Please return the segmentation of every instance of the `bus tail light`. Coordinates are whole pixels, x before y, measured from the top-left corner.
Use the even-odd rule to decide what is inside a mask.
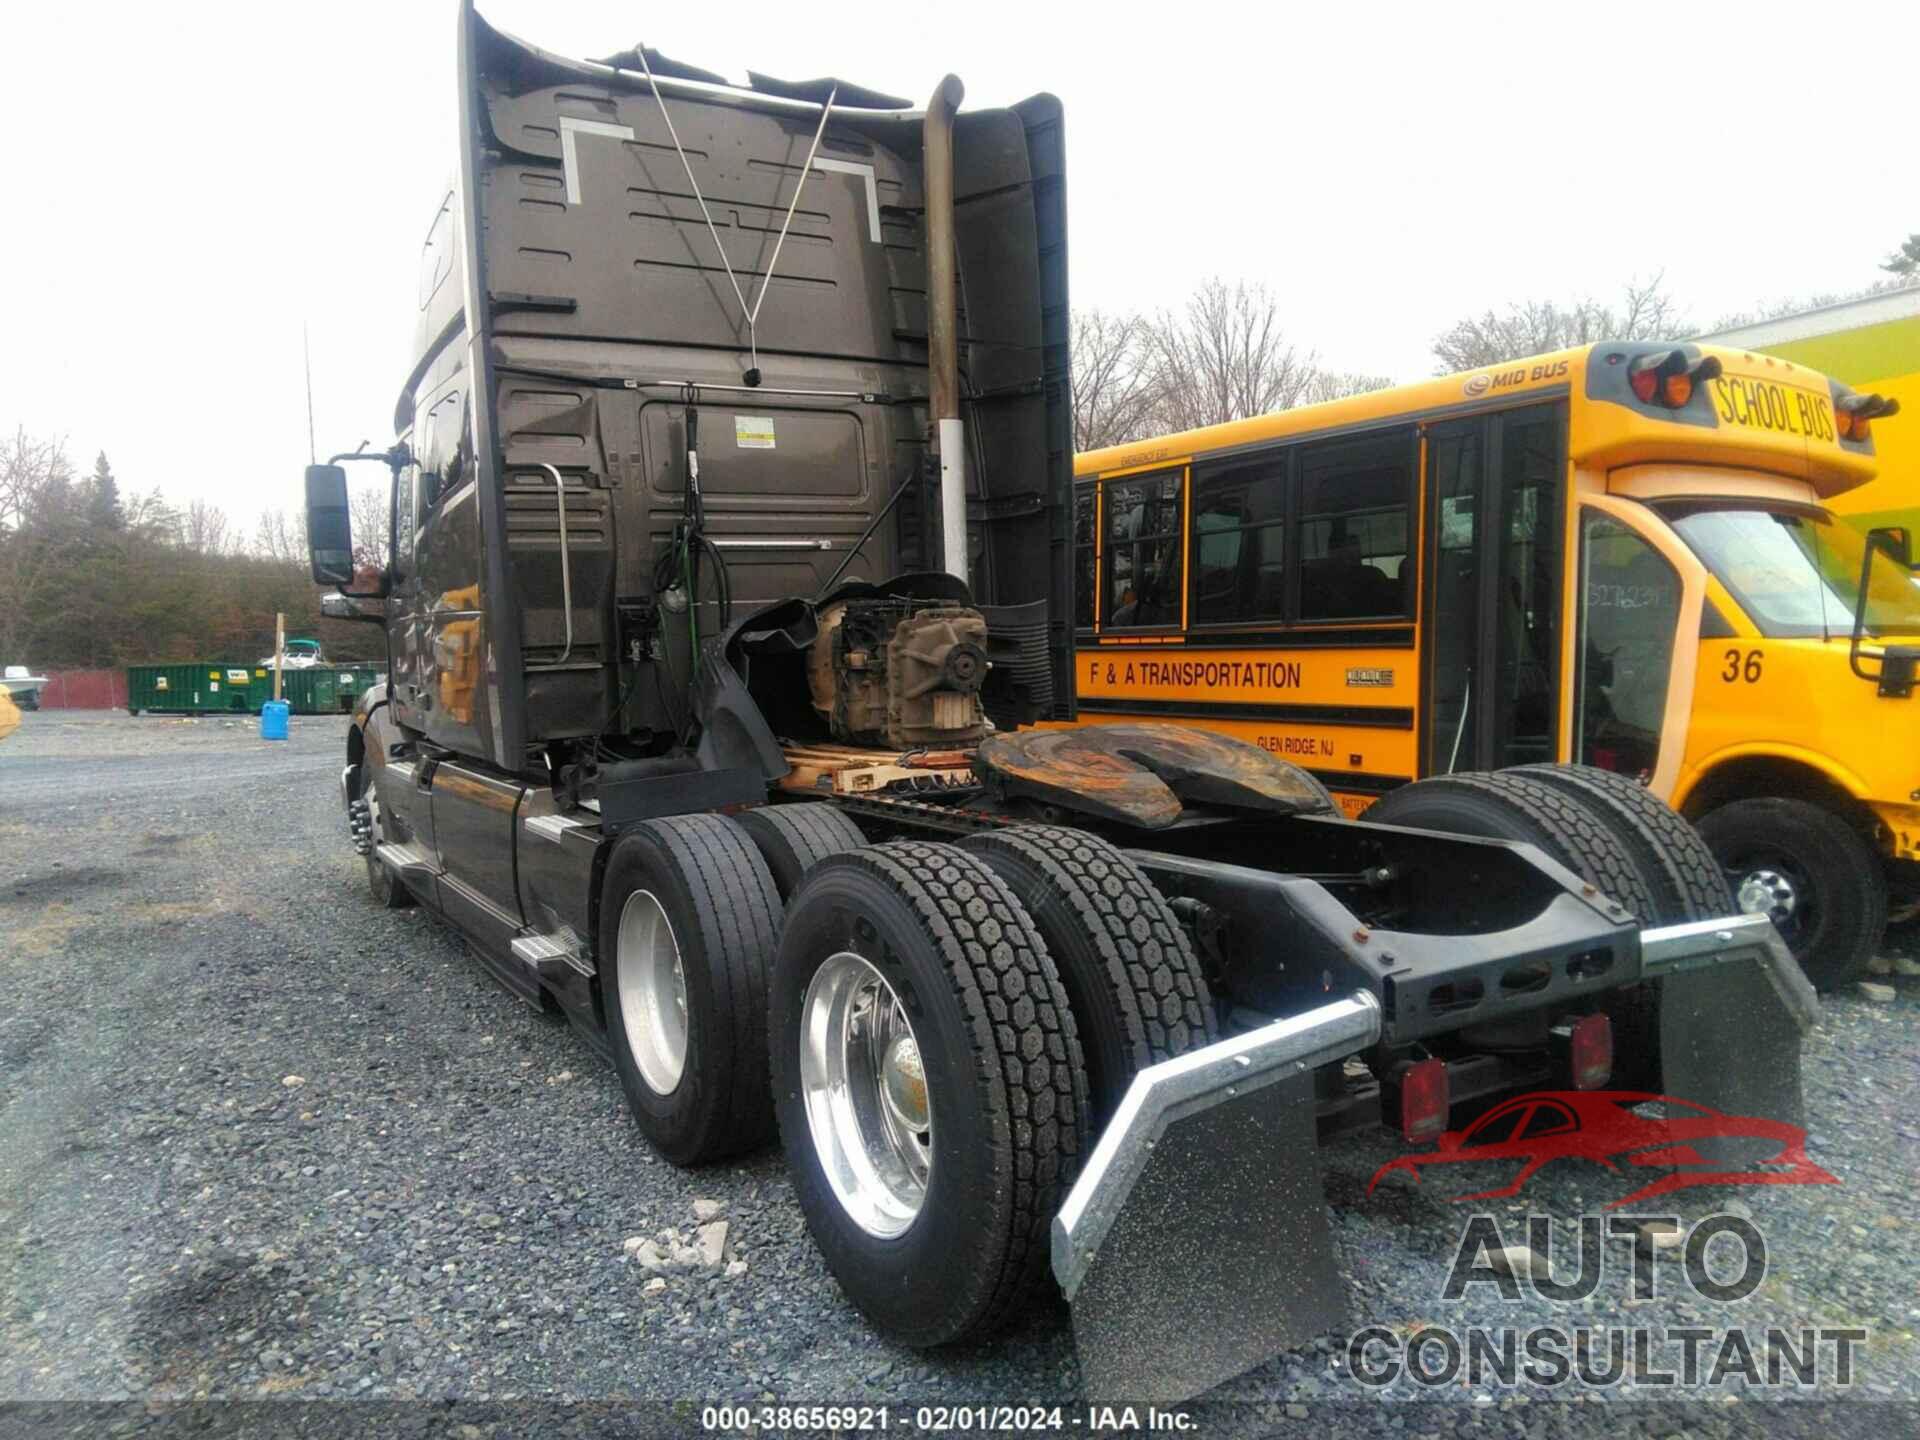
[[[1688,347],[1664,352],[1656,351],[1638,357],[1630,363],[1628,376],[1630,386],[1640,403],[1675,409],[1683,408],[1692,397],[1696,387],[1718,376],[1722,368],[1719,358],[1691,353]]]
[[[1891,398],[1869,393],[1840,395],[1835,398],[1835,413],[1836,427],[1840,438],[1857,442],[1868,441],[1871,437],[1871,421],[1878,418],[1891,417],[1899,412],[1899,402]]]

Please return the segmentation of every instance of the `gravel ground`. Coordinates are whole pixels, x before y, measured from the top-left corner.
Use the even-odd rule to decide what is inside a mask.
[[[376,909],[346,839],[336,791],[345,718],[294,718],[290,743],[261,743],[252,723],[43,711],[0,750],[0,951],[12,1001],[0,1024],[0,1400],[160,1400],[275,1396],[454,1401],[805,1400],[894,1404],[1074,1400],[1079,1371],[1056,1313],[987,1348],[927,1356],[879,1340],[843,1300],[808,1239],[777,1153],[689,1175],[651,1156],[628,1121],[613,1073],[578,1036],[493,986],[450,931],[419,912]],[[1914,1433],[1920,1389],[1920,1213],[1914,1203],[1920,1124],[1920,980],[1893,978],[1894,1003],[1832,997],[1805,1053],[1812,1154],[1843,1186],[1683,1192],[1671,1208],[1688,1217],[1744,1208],[1767,1236],[1771,1270],[1758,1294],[1736,1306],[1693,1298],[1665,1260],[1658,1299],[1636,1303],[1618,1266],[1587,1303],[1440,1298],[1466,1208],[1395,1182],[1365,1194],[1373,1169],[1400,1149],[1385,1137],[1343,1141],[1327,1150],[1327,1188],[1355,1325],[1839,1325],[1866,1328],[1852,1398],[1883,1402],[1819,1410],[1821,1434]],[[1348,1377],[1339,1341],[1282,1356],[1193,1409],[1203,1431],[1559,1434],[1619,1392],[1574,1406],[1493,1387],[1371,1393]],[[1759,1395],[1736,1384],[1690,1404],[1606,1403],[1610,1433],[1761,1429]],[[1528,1210],[1557,1215],[1557,1237],[1619,1192],[1601,1169],[1566,1161],[1545,1170],[1521,1201],[1489,1204],[1517,1243]],[[653,1275],[622,1249],[629,1237],[694,1236],[696,1200],[716,1201],[736,1273],[696,1264]]]

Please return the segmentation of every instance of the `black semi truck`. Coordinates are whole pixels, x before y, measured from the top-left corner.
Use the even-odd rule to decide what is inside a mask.
[[[493,29],[467,2],[458,8],[459,169],[433,216],[421,257],[417,358],[400,392],[393,445],[306,471],[313,572],[334,612],[384,626],[390,663],[353,713],[341,785],[375,902],[426,905],[458,930],[504,986],[571,1019],[615,1064],[637,1125],[666,1158],[692,1166],[781,1141],[812,1233],[845,1291],[888,1336],[930,1346],[987,1334],[1055,1285],[1067,1295],[1090,1393],[1178,1399],[1341,1325],[1344,1310],[1316,1159],[1322,1138],[1371,1123],[1429,1139],[1461,1108],[1525,1086],[1629,1087],[1798,1122],[1800,1037],[1815,1002],[1765,918],[1735,917],[1718,870],[1687,826],[1639,787],[1603,773],[1558,766],[1423,782],[1394,797],[1393,824],[1346,821],[1315,778],[1256,749],[1189,729],[1076,725],[1070,668],[1071,435],[1063,116],[1052,97],[968,112],[951,76],[924,107],[834,78],[737,84],[642,47],[597,61],[564,60]],[[391,553],[355,567],[345,466],[369,460],[391,473]]]

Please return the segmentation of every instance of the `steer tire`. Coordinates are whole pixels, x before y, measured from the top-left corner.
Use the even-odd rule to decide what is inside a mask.
[[[1079,1033],[1085,1058],[1094,1134],[1110,1119],[1135,1074],[1144,1067],[1182,1054],[1218,1038],[1212,998],[1189,938],[1157,888],[1124,853],[1099,836],[1064,826],[1017,826],[974,835],[961,843],[999,875],[1028,911],[1059,972]]]
[[[1768,869],[1791,875],[1801,899],[1793,916],[1775,916],[1776,924],[1810,982],[1822,990],[1833,990],[1864,975],[1884,933],[1888,910],[1888,891],[1884,864],[1857,829],[1831,811],[1801,800],[1770,797],[1734,801],[1703,816],[1698,829],[1734,884],[1745,874]]]
[[[770,1141],[774,1127],[767,1066],[767,984],[780,927],[781,904],[772,876],[743,829],[717,815],[689,815],[644,821],[623,833],[607,863],[599,914],[599,973],[608,1039],[633,1119],[652,1146],[674,1165],[691,1166],[751,1151]],[[684,987],[684,1043],[677,1079],[646,1000],[672,989],[664,977],[648,991],[648,957],[677,953]],[[670,949],[642,944],[655,909],[667,924]],[[623,921],[631,910],[628,944],[623,952]]]
[[[741,812],[733,818],[745,830],[765,860],[783,902],[788,900],[808,871],[825,857],[863,847],[868,841],[856,824],[837,807],[823,803],[766,805]]]
[[[828,857],[815,866],[792,897],[774,971],[771,996],[772,1072],[780,1131],[802,1212],[826,1263],[850,1299],[886,1336],[912,1346],[934,1346],[985,1337],[1028,1311],[1049,1284],[1049,1226],[1075,1177],[1085,1142],[1086,1082],[1074,1020],[1057,973],[1023,906],[992,869],[953,845],[902,841]],[[850,1053],[821,1013],[808,1019],[808,996],[830,993],[831,966],[864,966],[883,980],[910,1023],[930,1119],[924,1142],[928,1166],[920,1199],[873,1223],[861,1222],[827,1176],[835,1144],[831,1100],[854,1092],[824,1087],[817,1057]]]
[[[1691,823],[1637,780],[1596,766],[1542,764],[1520,767],[1503,773],[1534,780],[1586,801],[1638,863],[1655,900],[1652,922],[1663,924],[1717,918],[1733,913],[1734,903],[1721,868],[1710,847]]]
[[[400,910],[416,905],[416,898],[394,868],[379,856],[377,848],[364,857],[369,891],[376,903],[386,910]],[[367,776],[362,787],[361,798],[369,803],[375,816],[379,816],[377,781],[363,764],[362,773]],[[372,839],[376,846],[388,838],[384,832],[384,821],[376,820]]]

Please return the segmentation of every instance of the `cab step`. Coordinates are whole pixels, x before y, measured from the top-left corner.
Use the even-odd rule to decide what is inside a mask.
[[[543,978],[552,979],[569,970],[585,977],[591,977],[596,973],[592,962],[584,955],[579,936],[569,928],[563,926],[560,931],[552,933],[533,932],[517,936],[510,942],[510,948],[515,958]]]

